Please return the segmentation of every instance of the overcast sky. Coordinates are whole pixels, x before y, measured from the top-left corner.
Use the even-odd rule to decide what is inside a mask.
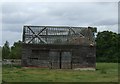
[[[116,2],[37,2],[32,3],[26,2],[17,3],[5,2],[2,5],[2,10],[0,13],[1,16],[2,14],[2,30],[1,29],[2,33],[2,40],[0,44],[3,44],[7,39],[10,43],[11,46],[15,41],[22,40],[22,31],[23,25],[40,25],[44,26],[49,25],[55,25],[60,26],[58,25],[69,26],[90,26],[97,27],[99,33],[99,31],[102,31],[107,30],[115,32],[118,32],[118,25],[117,27],[118,21],[118,3]]]

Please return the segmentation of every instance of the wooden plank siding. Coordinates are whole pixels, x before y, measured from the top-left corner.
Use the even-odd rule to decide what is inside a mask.
[[[38,45],[28,44],[23,44],[23,48],[22,48],[23,53],[22,58],[22,65],[24,66],[28,66],[43,67],[53,69],[70,69],[86,67],[91,67],[95,68],[95,61],[96,63],[95,57],[96,59],[95,52],[95,46],[93,47],[89,46],[71,45],[42,45],[36,44]]]

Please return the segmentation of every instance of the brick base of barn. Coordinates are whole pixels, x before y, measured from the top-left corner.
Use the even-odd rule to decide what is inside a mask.
[[[22,53],[22,66],[27,67],[39,67],[43,68],[58,69],[76,69],[74,70],[81,69],[86,69],[84,68],[92,69],[90,68],[95,69],[96,63],[96,56],[95,54],[96,50],[95,46],[89,46],[85,45],[87,46],[79,45],[61,45],[45,44],[23,44]]]

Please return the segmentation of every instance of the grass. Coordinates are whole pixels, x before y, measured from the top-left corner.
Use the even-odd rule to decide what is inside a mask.
[[[57,69],[51,70],[47,69],[35,68],[28,68],[16,66],[12,67],[8,66],[3,66],[3,73],[2,71],[3,80],[9,82],[117,82],[118,80],[118,64],[116,63],[97,63],[96,65],[96,69],[98,70],[94,71],[88,71],[72,70],[63,70]]]

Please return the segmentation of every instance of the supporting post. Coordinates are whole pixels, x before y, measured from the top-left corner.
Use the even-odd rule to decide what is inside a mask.
[[[46,29],[46,41],[48,44],[47,40],[48,36],[48,29]]]
[[[60,63],[59,61],[60,66],[59,64],[60,70],[62,68],[61,65],[61,58],[62,52],[60,50]]]
[[[25,41],[25,27],[23,27],[23,36],[22,39],[24,43]]]
[[[71,70],[72,68],[72,54],[71,56]]]

